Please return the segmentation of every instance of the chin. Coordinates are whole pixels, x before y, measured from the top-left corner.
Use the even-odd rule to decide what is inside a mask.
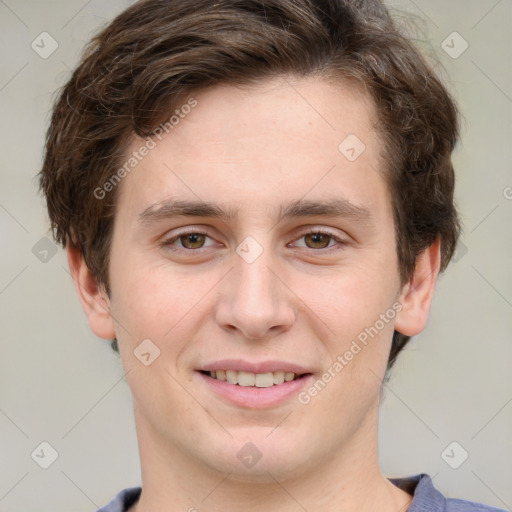
[[[309,470],[313,462],[312,455],[307,449],[308,445],[300,443],[290,444],[290,436],[280,436],[273,432],[269,437],[269,429],[262,429],[258,432],[251,428],[253,435],[235,436],[229,440],[228,445],[218,447],[217,454],[213,454],[206,462],[209,467],[224,474],[230,474],[230,480],[251,483],[273,483],[277,480],[282,481],[298,476]]]

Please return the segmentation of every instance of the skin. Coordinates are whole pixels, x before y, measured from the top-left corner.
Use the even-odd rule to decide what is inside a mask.
[[[218,86],[194,95],[198,105],[120,182],[109,268],[111,296],[107,296],[87,268],[77,248],[68,247],[68,262],[92,332],[103,339],[117,338],[126,378],[132,392],[141,461],[143,488],[139,503],[130,510],[141,512],[170,510],[247,511],[335,510],[396,512],[407,509],[413,497],[391,484],[379,471],[377,433],[380,394],[394,328],[407,335],[417,335],[425,326],[439,269],[438,241],[419,256],[412,281],[401,287],[390,195],[384,177],[381,140],[374,128],[376,107],[365,93],[346,83],[331,83],[319,78],[282,78],[247,87]],[[282,360],[306,366],[317,380],[347,350],[360,332],[373,324],[398,301],[403,309],[305,406],[294,396],[274,407],[258,409],[235,406],[216,396],[195,369],[220,358],[238,358],[251,361]],[[209,217],[175,217],[141,225],[137,216],[149,207],[170,198],[213,202],[238,211],[238,218],[227,221]],[[279,205],[301,199],[320,201],[338,197],[370,212],[367,217],[319,215],[275,221],[274,212]],[[249,235],[258,241],[264,252],[250,264],[240,257],[235,248]],[[349,134],[355,134],[367,147],[352,163],[337,148]],[[160,356],[147,367],[132,352],[147,337],[160,349]],[[249,441],[263,454],[255,465],[248,469],[235,455]],[[173,235],[207,230],[209,236],[195,241],[183,236],[165,247],[164,242]],[[311,227],[328,231],[335,238],[306,236]],[[130,151],[139,149],[144,141],[135,139]]]

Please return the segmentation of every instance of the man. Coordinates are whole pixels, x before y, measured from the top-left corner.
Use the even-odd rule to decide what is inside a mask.
[[[450,157],[457,139],[457,111],[453,100],[409,41],[399,34],[382,3],[375,1],[246,0],[242,2],[195,0],[149,0],[136,3],[111,22],[92,42],[54,107],[41,181],[56,239],[65,245],[73,279],[92,331],[118,348],[133,397],[142,471],[142,487],[123,490],[103,511],[153,512],[168,510],[248,511],[337,510],[365,512],[497,510],[460,500],[445,500],[426,475],[390,481],[380,472],[377,441],[378,412],[382,380],[406,341],[425,327],[437,276],[449,264],[460,229],[453,201],[454,175]]]

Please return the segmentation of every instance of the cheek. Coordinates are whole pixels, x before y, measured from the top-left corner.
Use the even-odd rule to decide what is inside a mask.
[[[219,281],[218,276],[207,273],[190,272],[184,273],[171,268],[168,262],[151,265],[147,263],[127,260],[114,276],[116,295],[113,305],[112,312],[116,320],[119,345],[126,353],[125,368],[137,368],[140,363],[134,356],[134,352],[144,340],[148,339],[157,346],[160,353],[157,361],[164,365],[171,372],[181,371],[182,361],[181,355],[192,340],[196,339],[196,332],[203,323],[199,320],[207,315],[211,304],[204,295]],[[134,268],[133,272],[128,272],[128,268]]]
[[[148,279],[137,280],[131,275],[118,290],[118,300],[114,302],[113,313],[115,317],[121,325],[119,334],[124,338],[130,338],[130,345],[140,343],[144,338],[159,339],[164,335],[164,323],[168,330],[172,324],[172,315],[169,306],[161,295],[160,290],[156,289]],[[119,300],[122,295],[123,299]]]
[[[379,396],[380,382],[385,373],[394,327],[396,312],[393,308],[398,296],[399,280],[397,272],[386,271],[387,266],[393,264],[392,256],[376,258],[374,265],[366,262],[338,269],[329,276],[316,281],[317,287],[313,278],[307,284],[302,278],[297,280],[297,287],[301,281],[304,287],[296,293],[307,298],[305,302],[322,322],[318,322],[323,332],[317,335],[322,341],[322,350],[324,354],[325,371],[331,370],[336,376],[329,385],[329,389],[316,404],[320,407],[335,403],[334,409],[342,415],[351,407],[358,410],[367,406]],[[322,325],[327,325],[329,329],[324,329]]]
[[[330,329],[330,334],[336,338],[345,340],[356,336],[363,329],[372,325],[391,308],[398,295],[399,286],[398,273],[386,271],[386,262],[382,264],[371,265],[362,263],[354,265],[341,266],[328,274],[313,276],[305,276],[298,273],[294,276],[292,287],[299,297],[304,297],[305,304],[324,321]]]
[[[130,325],[129,334],[134,338],[154,336],[160,338],[170,329],[177,319],[184,314],[188,302],[187,297],[191,295],[189,286],[184,286],[183,279],[170,269],[166,270],[161,262],[156,265],[134,255],[125,257],[112,272],[112,288],[116,291],[113,303],[113,313],[120,322],[125,321]]]
[[[329,409],[333,430],[343,424],[344,433],[356,429],[360,420],[373,404],[377,404],[380,395],[381,383],[386,370],[396,312],[393,307],[396,295],[392,293],[394,289],[384,276],[377,280],[378,274],[359,274],[340,279],[324,289],[324,294],[315,294],[316,302],[311,305],[332,331],[323,341],[323,346],[326,352],[324,373],[318,378],[330,381],[321,392],[311,390],[314,397],[311,402],[314,411],[313,418],[325,414],[325,409]]]

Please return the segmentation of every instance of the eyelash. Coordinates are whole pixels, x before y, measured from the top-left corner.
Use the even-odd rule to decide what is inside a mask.
[[[177,248],[171,245],[182,237],[193,234],[206,236],[209,238],[213,239],[208,232],[197,230],[192,230],[190,231],[185,231],[177,234],[167,239],[162,242],[162,247],[174,251],[184,251],[189,253],[198,252],[202,252],[203,249],[207,249],[209,247],[203,247],[196,249],[190,249],[182,247]],[[327,236],[332,240],[342,246],[337,248],[329,247],[317,249],[303,247],[308,251],[316,253],[322,252],[329,253],[338,250],[340,250],[345,246],[347,242],[339,238],[327,231],[320,229],[312,229],[300,235],[296,240],[298,240],[308,235],[319,234]]]

